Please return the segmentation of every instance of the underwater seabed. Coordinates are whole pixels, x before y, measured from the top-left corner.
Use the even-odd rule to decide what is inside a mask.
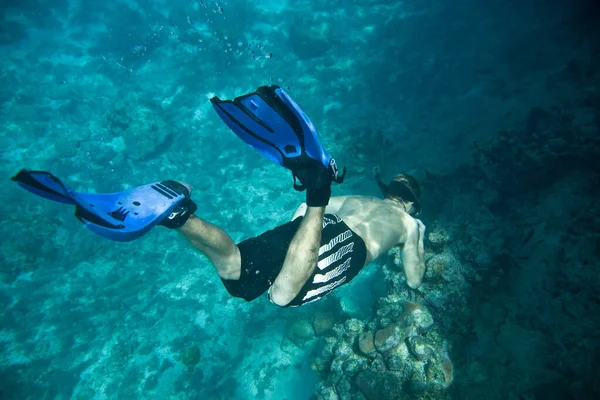
[[[309,0],[280,2],[127,0],[112,2],[9,0],[0,7],[0,169],[6,185],[0,193],[0,400],[210,399],[318,400],[457,399],[598,399],[600,288],[599,190],[600,172],[600,48],[597,1],[353,1]],[[177,179],[191,183],[203,217],[225,228],[236,242],[285,222],[304,197],[292,190],[289,172],[268,163],[228,132],[211,108],[209,97],[232,98],[264,84],[279,84],[289,92],[317,125],[325,146],[349,171],[345,184],[334,187],[334,195],[379,195],[370,170],[377,164],[388,178],[400,170],[416,175],[423,184],[423,221],[426,226],[426,276],[418,291],[407,288],[397,251],[368,266],[352,283],[316,303],[292,310],[277,309],[264,297],[250,304],[230,297],[208,263],[178,235],[158,228],[137,242],[117,245],[94,236],[63,205],[43,202],[7,182],[22,167],[51,171],[80,192],[111,192],[162,179]]]

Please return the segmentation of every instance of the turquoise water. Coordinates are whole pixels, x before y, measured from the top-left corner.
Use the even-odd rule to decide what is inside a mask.
[[[430,335],[454,363],[453,383],[427,398],[597,398],[599,283],[597,276],[600,253],[597,195],[600,112],[600,55],[597,5],[592,1],[349,1],[293,0],[247,2],[202,0],[144,1],[7,0],[0,10],[0,168],[6,187],[1,191],[0,352],[0,399],[330,399],[328,387],[341,399],[427,397],[398,384],[383,397],[377,378],[368,391],[355,371],[335,371],[332,354],[325,369],[313,365],[330,343],[349,343],[359,360],[354,336],[344,338],[342,321],[354,318],[374,333],[391,323],[390,298],[411,300],[428,306],[436,323]],[[275,308],[264,296],[251,304],[229,296],[207,260],[191,248],[183,238],[160,227],[133,243],[113,243],[96,236],[75,220],[69,208],[25,193],[8,179],[22,168],[51,171],[78,192],[112,192],[167,178],[191,183],[200,216],[224,228],[238,242],[287,221],[305,197],[292,189],[289,172],[267,162],[233,135],[213,111],[209,97],[233,98],[268,83],[283,86],[315,123],[325,147],[349,171],[344,185],[334,185],[334,195],[379,195],[370,170],[378,164],[387,180],[400,171],[413,174],[423,183],[423,222],[428,226],[427,273],[422,289],[410,292],[392,254],[375,261],[352,283],[322,301],[296,309]],[[298,340],[295,323],[315,326],[315,316],[332,312],[339,328]],[[376,368],[365,356],[363,368]]]

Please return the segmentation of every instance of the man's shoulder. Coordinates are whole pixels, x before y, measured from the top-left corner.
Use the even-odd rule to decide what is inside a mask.
[[[404,214],[409,215],[405,213],[404,209],[395,203],[388,200],[377,197],[369,196],[360,196],[357,195],[353,196],[343,196],[345,203],[359,204],[371,210],[376,209],[397,214]]]
[[[346,201],[356,202],[373,203],[382,202],[383,200],[379,198],[371,196],[353,195],[350,195],[346,196],[337,196],[331,197],[330,201],[338,202],[342,203]]]
[[[394,218],[402,219],[410,216],[404,212],[402,208],[388,201],[376,197],[366,196],[343,196],[341,197],[333,198],[333,204],[337,205],[340,213],[346,216],[352,216],[356,218],[363,218],[371,220],[384,220],[388,218]]]

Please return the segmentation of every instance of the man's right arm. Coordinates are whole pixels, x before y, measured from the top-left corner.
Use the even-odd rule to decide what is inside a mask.
[[[407,228],[407,238],[405,243],[403,244],[402,257],[407,283],[411,288],[415,289],[420,286],[425,271],[424,258],[424,241],[425,225],[419,220],[413,219]]]
[[[388,185],[382,182],[380,168],[377,166],[373,168],[373,175],[379,188],[381,192],[384,197],[387,195],[388,191]]]
[[[330,198],[329,203],[326,208],[325,213],[329,214],[333,214],[337,213],[348,196],[339,196]],[[307,210],[307,206],[306,203],[302,203],[297,209],[291,219],[292,221],[300,216],[304,216]]]

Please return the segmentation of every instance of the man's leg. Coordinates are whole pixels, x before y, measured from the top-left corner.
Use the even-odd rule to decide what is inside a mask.
[[[183,226],[179,229],[195,247],[208,257],[211,262],[215,267],[219,275],[222,279],[233,280],[239,280],[241,271],[241,260],[240,251],[229,235],[217,226],[192,215]]]
[[[305,215],[289,246],[283,266],[274,283],[270,290],[270,297],[272,302],[280,306],[284,306],[291,302],[298,294],[306,282],[312,275],[316,267],[318,261],[320,244],[323,227],[323,218],[325,211],[325,206],[321,207],[308,207]]]

